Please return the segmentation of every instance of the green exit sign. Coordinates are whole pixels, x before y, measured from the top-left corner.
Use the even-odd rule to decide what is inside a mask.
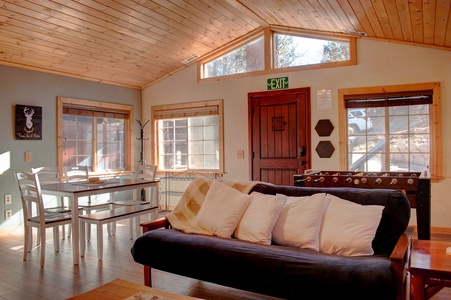
[[[277,78],[271,78],[267,79],[267,89],[269,90],[284,89],[288,88],[289,84],[288,83],[288,77],[281,77]]]

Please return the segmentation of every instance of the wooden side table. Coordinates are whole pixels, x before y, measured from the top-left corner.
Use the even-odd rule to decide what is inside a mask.
[[[440,291],[444,287],[451,287],[451,256],[446,254],[446,249],[451,246],[451,242],[447,242],[431,240],[413,240],[412,244],[409,271],[410,273],[410,300],[423,300],[428,299]]]

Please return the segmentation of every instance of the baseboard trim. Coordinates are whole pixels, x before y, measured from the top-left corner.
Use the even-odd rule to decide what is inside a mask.
[[[15,227],[7,228],[0,229],[0,235],[16,234],[19,233],[23,234],[23,226],[19,226]]]
[[[444,234],[451,235],[451,228],[449,227],[438,227],[432,226],[430,231],[432,235],[433,234]],[[418,229],[416,225],[413,225],[415,234],[416,233],[418,233]]]
[[[451,228],[447,227],[431,227],[431,233],[442,234],[447,234],[451,235]]]

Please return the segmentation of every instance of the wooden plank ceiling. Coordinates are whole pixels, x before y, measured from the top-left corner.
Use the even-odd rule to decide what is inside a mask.
[[[184,67],[183,60],[195,54],[201,57],[251,32],[273,25],[317,31],[338,33],[349,32],[363,32],[370,38],[419,44],[451,50],[451,27],[450,0],[153,0],[0,0],[0,64],[42,71],[140,89]]]

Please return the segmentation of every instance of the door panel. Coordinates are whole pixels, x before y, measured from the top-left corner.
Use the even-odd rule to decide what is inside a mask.
[[[250,122],[252,161],[252,180],[258,180],[281,185],[294,185],[294,175],[303,173],[305,169],[310,167],[310,154],[304,150],[310,148],[310,92],[308,87],[301,89],[295,89],[272,92],[252,93],[249,94]],[[303,146],[304,151],[300,151]]]

